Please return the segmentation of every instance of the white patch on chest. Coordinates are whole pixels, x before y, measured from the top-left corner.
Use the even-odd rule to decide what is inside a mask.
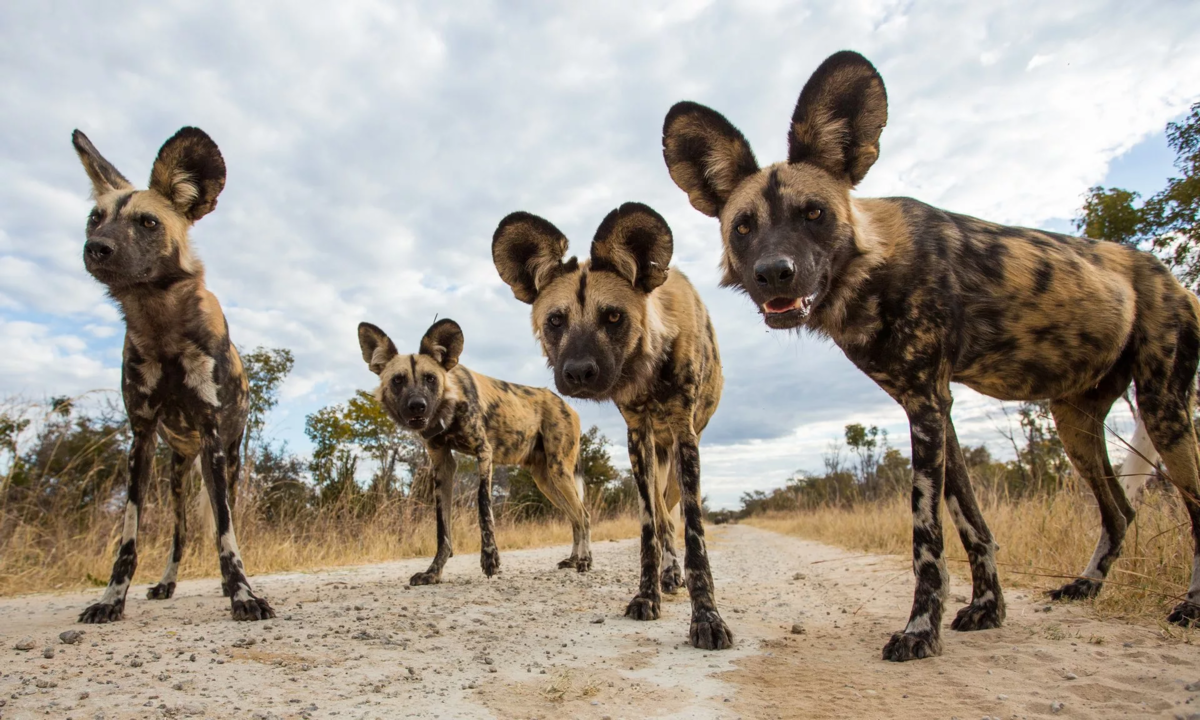
[[[212,357],[191,344],[182,355],[181,362],[185,373],[184,384],[195,392],[202,401],[215,407],[220,405],[217,393],[218,389],[213,376],[216,361]]]

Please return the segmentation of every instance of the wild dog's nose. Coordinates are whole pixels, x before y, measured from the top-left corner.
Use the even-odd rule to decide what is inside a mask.
[[[597,378],[599,371],[596,361],[590,358],[584,359],[575,359],[566,361],[563,366],[563,374],[566,380],[574,385],[581,386],[585,386],[591,383]]]
[[[424,413],[427,407],[427,402],[423,399],[418,398],[410,400],[407,407],[408,407],[409,412],[415,415],[420,415]]]
[[[757,262],[754,267],[756,283],[762,288],[773,289],[788,285],[796,273],[795,263],[789,258],[777,256],[763,259]]]
[[[115,249],[110,241],[100,239],[86,241],[84,249],[86,258],[96,262],[102,262],[108,260],[113,254]]]

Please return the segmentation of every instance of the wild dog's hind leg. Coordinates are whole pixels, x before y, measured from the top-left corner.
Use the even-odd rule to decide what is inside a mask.
[[[129,475],[121,541],[105,593],[99,602],[88,607],[80,614],[79,621],[85,623],[106,623],[122,619],[127,591],[137,568],[137,551],[136,547],[143,493],[153,460],[156,440],[155,422],[134,423],[132,430],[134,438],[129,457]]]
[[[172,597],[175,590],[179,564],[183,553],[186,534],[186,511],[184,479],[195,458],[186,458],[178,452],[172,452],[172,459],[170,491],[172,498],[175,516],[174,532],[167,564],[160,582],[147,590],[147,599],[167,599]]]
[[[1091,562],[1084,576],[1048,593],[1053,600],[1073,600],[1093,597],[1098,594],[1113,562],[1119,557],[1124,536],[1133,516],[1133,509],[1126,498],[1107,455],[1104,421],[1116,397],[1111,393],[1103,393],[1098,390],[1054,401],[1051,405],[1051,411],[1065,451],[1078,473],[1088,482],[1096,499],[1101,518],[1102,531]]]
[[[451,450],[445,447],[429,447],[428,451],[430,462],[430,470],[434,487],[437,534],[437,550],[428,571],[414,574],[410,579],[410,585],[427,585],[440,583],[442,571],[447,560],[453,555],[451,531],[451,508],[453,496],[453,482],[456,466]]]
[[[477,457],[479,482],[477,502],[481,535],[481,567],[485,575],[490,578],[500,571],[500,557],[495,538],[495,525],[491,502],[492,476],[492,451],[486,444]]]
[[[1200,332],[1194,312],[1184,312],[1173,323],[1178,329],[1171,345],[1147,349],[1139,360],[1135,373],[1139,412],[1152,441],[1162,458],[1169,478],[1179,491],[1190,518],[1194,548],[1191,583],[1184,600],[1177,605],[1168,616],[1169,622],[1183,626],[1200,626],[1200,483],[1197,478],[1200,467],[1195,429],[1192,418],[1197,358],[1200,353]]]
[[[625,615],[638,620],[654,620],[660,617],[661,598],[659,572],[661,550],[655,515],[654,439],[643,417],[626,415],[628,426],[628,444],[632,475],[635,480],[638,494],[641,524],[640,548],[641,562],[639,590],[627,607]]]
[[[257,621],[275,617],[275,613],[266,599],[254,595],[247,578],[235,535],[232,514],[228,500],[228,486],[230,474],[229,452],[236,453],[241,439],[240,434],[228,451],[220,442],[219,434],[214,427],[206,434],[201,451],[201,470],[214,515],[216,530],[216,539],[223,585],[231,591],[231,614],[235,621]]]
[[[675,546],[676,536],[676,510],[681,497],[675,448],[673,443],[661,442],[655,446],[657,463],[655,476],[658,486],[655,496],[657,504],[656,516],[663,552],[663,566],[661,576],[661,588],[664,593],[676,594],[684,585],[684,579]]]
[[[537,486],[553,505],[565,514],[572,526],[573,542],[570,556],[557,564],[560,569],[572,568],[584,573],[592,568],[592,558],[590,547],[590,517],[584,501],[583,475],[574,473],[570,463],[547,458],[541,462],[532,466],[531,471]]]
[[[948,420],[946,424],[946,475],[944,493],[948,509],[967,553],[971,569],[973,592],[970,605],[961,609],[951,624],[951,628],[958,631],[982,630],[1000,627],[1005,617],[1005,604],[997,572],[995,557],[997,546],[979,509],[952,422]]]
[[[905,631],[895,633],[883,649],[883,660],[904,661],[940,655],[942,651],[940,628],[948,587],[948,574],[943,553],[944,544],[939,509],[944,487],[945,467],[946,426],[949,418],[950,401],[948,388],[943,388],[938,396],[901,398],[909,419],[912,450],[913,484],[911,505],[913,517],[913,568],[916,579],[913,605]]]

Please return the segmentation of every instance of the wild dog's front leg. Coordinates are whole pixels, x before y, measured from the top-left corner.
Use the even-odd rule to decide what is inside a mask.
[[[661,599],[659,580],[659,571],[661,547],[657,533],[654,495],[657,491],[654,476],[654,438],[640,417],[633,420],[627,415],[628,429],[628,446],[632,473],[637,487],[641,519],[641,569],[639,591],[626,608],[626,616],[639,620],[659,619]]]
[[[659,536],[662,546],[662,570],[660,579],[662,593],[675,594],[684,586],[684,575],[679,563],[675,545],[676,528],[675,509],[680,500],[679,464],[673,441],[668,445],[656,443],[655,451],[656,459],[656,476],[659,487],[655,496],[657,505],[655,512]]]
[[[941,654],[940,628],[948,586],[948,575],[943,554],[943,540],[939,509],[944,484],[946,424],[949,416],[948,388],[945,401],[938,398],[913,398],[904,404],[910,422],[913,475],[912,503],[913,525],[913,568],[916,580],[913,604],[906,630],[894,634],[883,650],[883,660],[904,661],[929,657]]]
[[[275,617],[275,613],[266,599],[254,595],[245,573],[244,565],[236,539],[228,497],[229,467],[227,456],[216,429],[212,428],[206,433],[201,451],[201,470],[214,515],[216,531],[216,541],[219,557],[223,587],[230,591],[232,618],[239,621],[257,621]]]
[[[451,531],[451,510],[453,495],[453,482],[456,466],[452,453],[448,448],[429,448],[430,469],[434,486],[437,535],[437,549],[428,571],[414,574],[410,580],[410,585],[427,585],[440,583],[442,571],[446,562],[453,554]]]
[[[129,476],[121,542],[106,591],[101,600],[85,609],[78,619],[84,623],[106,623],[122,619],[127,591],[135,573],[137,565],[137,551],[136,547],[143,493],[153,460],[155,445],[155,426],[151,423],[139,423],[132,428],[134,437],[129,456]]]
[[[962,543],[967,552],[971,570],[973,591],[971,603],[960,610],[950,626],[958,631],[982,630],[1000,627],[1005,617],[1005,605],[995,561],[996,545],[976,502],[967,468],[951,420],[947,419],[945,453],[946,457],[945,494],[948,509],[957,529]]]
[[[170,553],[161,581],[147,591],[147,599],[168,599],[172,597],[175,590],[179,564],[183,553],[186,534],[186,510],[184,477],[194,458],[187,458],[176,452],[172,452],[171,482],[170,488],[175,516],[175,524]]]
[[[690,431],[690,427],[678,440],[678,457],[681,498],[685,528],[685,554],[686,582],[691,599],[692,613],[689,635],[692,646],[703,649],[725,649],[733,646],[733,634],[720,616],[716,607],[714,587],[706,549],[702,519],[700,484],[700,462],[697,437]]]
[[[495,538],[494,520],[491,501],[492,473],[492,455],[490,447],[486,447],[478,456],[479,485],[477,501],[481,536],[481,566],[484,573],[489,578],[499,572],[500,566],[500,558]]]

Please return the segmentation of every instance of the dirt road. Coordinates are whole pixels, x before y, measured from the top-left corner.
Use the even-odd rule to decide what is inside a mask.
[[[271,598],[280,617],[264,624],[233,623],[214,580],[183,582],[173,600],[153,603],[131,593],[125,621],[109,626],[80,626],[73,619],[100,591],[0,600],[0,718],[362,718],[845,718],[1187,717],[1200,711],[1200,695],[1184,686],[1200,680],[1200,647],[1164,638],[1158,628],[1089,620],[1081,609],[1053,607],[1028,593],[1010,590],[1008,624],[1001,630],[961,635],[947,630],[943,657],[900,665],[881,662],[879,652],[890,633],[903,625],[911,597],[912,577],[901,558],[861,555],[748,527],[713,527],[709,543],[721,609],[737,636],[735,650],[703,652],[687,646],[687,593],[667,600],[661,621],[641,624],[621,617],[635,586],[636,541],[601,543],[595,547],[595,572],[585,575],[552,569],[566,548],[507,552],[501,576],[486,581],[474,555],[451,558],[441,586],[409,588],[406,578],[425,567],[423,559],[326,572],[257,577],[255,586]],[[77,644],[63,644],[59,632],[86,630]],[[31,650],[14,649],[24,638],[33,638]],[[951,597],[970,592],[956,580]]]

